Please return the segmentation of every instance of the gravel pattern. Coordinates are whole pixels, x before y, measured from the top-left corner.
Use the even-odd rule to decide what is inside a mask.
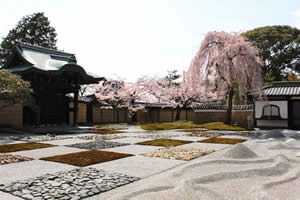
[[[26,157],[18,155],[13,155],[4,153],[0,153],[0,165],[8,164],[13,163],[24,161],[29,161],[34,159],[32,158]]]
[[[76,137],[79,139],[88,140],[96,140],[94,141],[103,140],[110,140],[117,139],[126,138],[126,136],[110,135],[86,135],[84,136],[80,136]]]
[[[30,137],[26,137],[22,139],[22,141],[33,142],[51,141],[56,140],[70,139],[74,137],[60,136],[44,135],[45,136]]]
[[[196,133],[185,134],[185,136],[200,137],[216,137],[221,136],[224,134],[217,133],[203,132],[194,132]]]
[[[183,160],[188,161],[199,157],[213,152],[216,151],[211,149],[206,149],[188,148],[172,147],[168,147],[170,148],[165,148],[159,149],[153,152],[141,154],[141,155],[151,157],[156,157],[160,158],[169,159]]]
[[[180,135],[176,135],[162,134],[152,134],[150,135],[150,134],[148,135],[134,136],[136,138],[153,139],[169,138],[177,137]]]
[[[51,199],[72,200],[78,200],[82,199],[101,193],[105,192],[110,190],[130,183],[139,180],[139,178],[118,173],[108,173],[102,170],[91,168],[80,168],[69,171],[61,172],[53,174],[48,174],[36,178],[13,182],[5,185],[1,184],[0,189],[1,191],[9,193],[27,200],[47,200]]]
[[[98,140],[100,141],[96,141],[84,143],[79,143],[70,145],[66,145],[69,147],[73,147],[83,149],[93,149],[97,150],[100,149],[104,149],[118,147],[127,145],[131,145],[128,143],[123,143],[113,142],[109,142],[102,140]]]

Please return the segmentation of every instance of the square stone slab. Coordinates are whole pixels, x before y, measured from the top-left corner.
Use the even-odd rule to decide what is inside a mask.
[[[149,152],[154,151],[162,147],[155,146],[139,145],[126,145],[128,146],[117,147],[113,148],[105,149],[105,151],[118,152],[120,153],[135,154],[135,155]]]
[[[37,159],[44,157],[46,157],[58,155],[70,153],[80,152],[83,151],[88,151],[84,149],[82,149],[74,148],[62,146],[58,146],[56,147],[48,148],[25,151],[15,152],[12,154],[19,155],[29,157]]]
[[[116,173],[108,173],[102,170],[98,170],[94,168],[79,168],[72,170],[67,171],[63,171],[56,173],[48,174],[34,178],[35,179],[28,179],[1,185],[0,186],[1,191],[7,192],[25,199],[36,200],[42,198],[34,198],[37,197],[41,197],[43,196],[42,200],[55,199],[84,199],[91,196],[105,192],[110,190],[133,182],[139,180],[139,177],[128,176],[124,174]]]
[[[139,156],[134,156],[121,159],[109,162],[94,165],[88,166],[98,169],[102,169],[106,171],[121,173],[122,173],[133,176],[142,177],[142,178],[147,177],[168,169],[176,166],[186,162],[187,161],[173,160],[172,160],[157,158],[141,156],[137,155]]]
[[[32,160],[34,161],[19,162],[0,166],[0,184],[4,184],[19,180],[25,180],[23,179],[33,178],[49,173],[54,173],[60,171],[73,169],[78,167],[53,162],[49,162],[40,160]]]
[[[68,139],[60,140],[48,141],[42,142],[40,143],[44,143],[56,145],[69,145],[79,143],[83,143],[88,142],[90,141],[75,138],[73,139]]]

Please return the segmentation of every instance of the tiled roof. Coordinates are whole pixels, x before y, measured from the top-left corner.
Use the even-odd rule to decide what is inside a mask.
[[[159,108],[161,109],[166,108],[170,108],[172,107],[167,105],[169,104],[159,103],[154,103],[140,102],[136,102],[136,104],[146,105],[144,106],[147,108]]]
[[[300,82],[273,82],[271,86],[267,86],[263,88],[265,96],[300,96]]]
[[[199,106],[195,109],[198,110],[227,110],[227,106],[225,105],[220,104],[218,105],[205,104],[200,106]],[[250,110],[254,108],[253,105],[233,105],[232,111],[233,110]]]
[[[270,88],[265,88],[264,91],[265,95],[270,96],[296,96],[300,95],[300,87],[268,87]]]
[[[59,75],[64,74],[65,71],[69,71],[76,72],[81,74],[81,79],[77,81],[81,84],[85,84],[98,83],[98,81],[103,80],[103,77],[96,76],[92,74],[85,71],[81,66],[77,65],[75,54],[72,54],[61,51],[25,44],[18,42],[13,49],[10,57],[4,68],[12,72],[20,74],[31,73],[34,71],[48,75],[50,73],[54,75]]]

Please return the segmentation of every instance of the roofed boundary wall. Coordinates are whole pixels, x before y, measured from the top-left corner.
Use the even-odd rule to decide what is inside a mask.
[[[180,114],[180,119],[183,120],[192,121],[197,124],[213,122],[224,122],[226,117],[226,110],[195,110],[190,109],[186,110],[182,110]],[[160,109],[156,108],[154,109],[152,108],[147,110],[147,112],[143,111],[138,111],[136,116],[137,122],[144,123],[160,123],[171,122],[175,121],[176,110],[170,109]],[[131,120],[128,116],[128,111],[125,109],[116,110],[115,115],[115,120],[114,118],[112,109],[101,109],[95,105],[93,105],[93,120],[94,124],[117,123],[124,123],[131,122]],[[244,127],[248,127],[248,118],[253,118],[253,109],[249,109],[245,110],[232,110],[232,122],[236,123],[240,126]],[[79,113],[81,113],[80,110],[81,107],[79,107]]]
[[[203,123],[216,122],[224,122],[226,117],[226,110],[213,110],[209,109],[197,110],[193,110],[182,110],[180,118],[181,120],[185,120],[192,121],[199,124]],[[127,123],[132,121],[128,116],[128,111],[125,109],[120,109],[115,112],[115,119],[112,109],[100,109],[100,107],[96,105],[92,105],[92,118],[94,124],[119,123]],[[171,109],[167,109],[151,108],[146,112],[142,111],[138,111],[136,116],[137,122],[144,123],[158,123],[171,122],[175,121],[176,110]],[[18,128],[23,126],[23,107],[19,104],[6,107],[0,111],[0,126],[10,127],[14,127]],[[237,122],[239,126],[246,127],[248,126],[248,117],[253,117],[253,109],[248,109],[246,110],[233,110],[232,115],[232,122],[235,123]],[[78,108],[78,122],[82,124],[87,124],[87,104],[83,103],[79,103]],[[70,112],[70,124],[72,124],[72,116],[72,112]],[[0,107],[4,103],[0,102]],[[73,107],[72,102],[69,107]]]

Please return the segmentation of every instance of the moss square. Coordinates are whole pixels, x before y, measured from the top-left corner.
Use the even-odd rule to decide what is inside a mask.
[[[144,145],[161,146],[166,147],[177,146],[185,144],[192,143],[191,141],[176,140],[170,139],[155,139],[157,140],[152,140],[143,142],[135,143],[138,144]]]
[[[52,161],[55,162],[67,164],[82,167],[105,162],[114,160],[131,156],[133,156],[134,155],[113,152],[109,152],[96,150],[91,150],[89,151],[80,152],[76,153],[73,153],[49,157],[40,158],[40,160]]]
[[[22,144],[17,144],[1,145],[0,148],[0,153],[7,153],[19,151],[32,150],[34,149],[45,148],[57,146],[57,145],[48,144],[40,143],[20,143]]]
[[[235,144],[240,143],[246,141],[245,139],[241,139],[225,138],[211,138],[207,139],[199,141],[197,142],[209,143],[224,144]]]

